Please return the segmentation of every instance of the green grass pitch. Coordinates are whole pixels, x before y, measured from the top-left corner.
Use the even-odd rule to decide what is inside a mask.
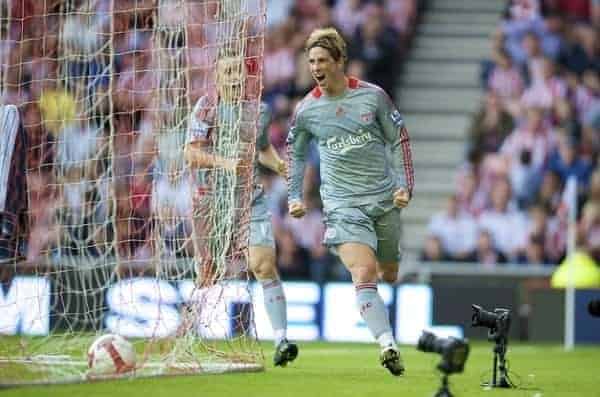
[[[440,358],[437,354],[417,352],[413,346],[405,346],[401,349],[407,369],[405,376],[396,379],[378,364],[378,346],[362,344],[300,343],[300,355],[294,363],[286,368],[274,368],[270,362],[273,346],[265,342],[263,346],[267,360],[267,371],[258,373],[227,374],[135,379],[78,384],[7,388],[0,391],[0,397],[25,396],[66,396],[70,397],[119,396],[136,397],[169,396],[279,397],[292,396],[302,397],[355,396],[365,397],[402,396],[433,396],[439,385],[439,375],[434,369]],[[464,373],[450,376],[451,390],[456,397],[478,396],[531,397],[567,396],[600,397],[600,347],[579,347],[572,352],[564,352],[560,345],[547,345],[511,344],[507,355],[513,380],[522,386],[518,389],[485,389],[480,386],[481,381],[490,378],[492,359],[492,343],[478,342],[473,345]]]

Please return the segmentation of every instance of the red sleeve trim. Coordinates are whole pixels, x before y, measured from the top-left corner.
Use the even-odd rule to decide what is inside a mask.
[[[400,128],[400,140],[403,156],[404,162],[404,170],[406,178],[407,186],[410,196],[412,197],[413,190],[414,184],[414,171],[412,161],[412,155],[410,146],[410,142],[407,130],[404,126]]]
[[[348,87],[352,89],[357,89],[359,86],[360,81],[357,78],[353,77],[349,77],[348,80]]]

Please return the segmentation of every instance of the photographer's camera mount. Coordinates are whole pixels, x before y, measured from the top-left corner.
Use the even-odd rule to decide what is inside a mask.
[[[452,393],[451,393],[449,389],[448,374],[443,374],[442,379],[442,383],[440,387],[434,396],[435,397],[454,397]]]
[[[508,334],[511,322],[511,315],[508,309],[497,308],[492,312],[487,311],[477,305],[472,305],[473,312],[472,319],[472,326],[475,327],[483,326],[488,328],[488,340],[495,342],[492,371],[492,377],[491,382],[484,382],[481,386],[501,388],[512,388],[513,386],[509,378],[506,363],[506,356],[508,340]]]
[[[465,363],[468,357],[469,351],[468,341],[466,340],[451,337],[449,338],[439,338],[435,335],[424,330],[417,344],[417,350],[425,352],[434,352],[442,355],[442,361],[437,365],[437,369],[443,374],[442,379],[442,383],[439,389],[434,397],[452,397],[449,387],[448,377],[450,374],[463,372]]]

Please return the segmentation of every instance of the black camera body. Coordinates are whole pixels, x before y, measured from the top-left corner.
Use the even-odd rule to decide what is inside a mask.
[[[492,312],[484,310],[482,307],[473,304],[472,306],[473,312],[471,325],[474,327],[488,327],[488,339],[495,342],[506,343],[511,323],[511,317],[510,310],[501,308],[497,308]]]
[[[452,337],[446,338],[440,338],[430,332],[424,331],[417,342],[417,350],[425,352],[434,352],[442,355],[442,360],[437,366],[438,370],[447,375],[455,373],[459,373],[463,372],[465,363],[468,357],[469,351],[468,341]]]
[[[471,327],[488,327],[488,340],[495,342],[494,350],[492,378],[490,382],[483,383],[484,386],[491,387],[510,388],[514,386],[509,379],[505,356],[507,352],[508,338],[511,322],[511,314],[509,309],[497,308],[492,312],[484,310],[481,306],[472,304],[473,311]],[[499,379],[497,373],[499,370]]]

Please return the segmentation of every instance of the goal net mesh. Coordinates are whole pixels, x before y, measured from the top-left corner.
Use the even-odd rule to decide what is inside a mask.
[[[253,192],[252,170],[260,95],[265,9],[264,0],[11,0],[0,3],[0,105],[11,104],[18,106],[21,124],[28,136],[27,176],[28,220],[20,246],[22,255],[0,264],[0,384],[72,382],[88,379],[87,350],[97,336],[112,332],[126,337],[134,344],[137,354],[136,370],[124,376],[144,376],[261,370],[264,360],[253,324],[252,295],[248,278],[247,257],[250,205]],[[218,167],[207,172],[188,167],[184,149],[195,102],[203,96],[216,98],[210,124],[212,152],[245,165],[236,173]],[[231,57],[243,75],[242,88],[218,87],[217,66],[224,57]],[[222,95],[227,97],[227,107],[220,104]]]

